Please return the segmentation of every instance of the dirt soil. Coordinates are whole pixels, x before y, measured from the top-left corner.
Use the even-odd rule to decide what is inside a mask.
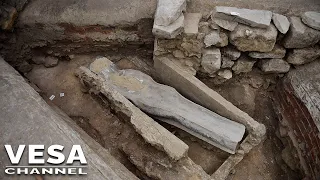
[[[111,113],[109,107],[103,106],[81,86],[79,79],[74,75],[79,66],[86,66],[93,61],[97,54],[90,55],[77,55],[69,61],[60,61],[57,67],[47,68],[41,65],[36,65],[32,71],[26,75],[32,84],[38,87],[43,98],[47,99],[52,95],[56,95],[52,102],[70,116],[81,127],[91,136],[104,147],[109,150],[112,155],[140,178],[145,179],[149,179],[132,165],[121,149],[122,145],[139,138],[132,135],[135,134],[128,124]],[[237,166],[228,179],[233,180],[261,179],[266,180],[299,179],[299,176],[287,168],[281,158],[281,150],[284,148],[276,135],[278,122],[273,111],[270,89],[272,89],[272,83],[276,77],[272,77],[265,79],[257,70],[248,75],[233,78],[222,85],[217,86],[208,79],[200,79],[210,87],[219,92],[227,99],[244,111],[250,114],[256,120],[267,126],[267,137],[265,141],[251,151]],[[195,163],[200,165],[208,174],[212,174],[224,161],[228,156],[228,154],[195,138],[184,132],[169,125],[160,123],[190,146],[189,156]],[[118,55],[108,56],[104,54],[99,54],[107,57],[111,60],[115,62],[120,69],[126,69],[130,68],[140,70],[150,75],[156,79],[153,69],[152,59],[148,57],[128,56],[125,58]],[[63,97],[58,96],[61,93],[65,93]]]

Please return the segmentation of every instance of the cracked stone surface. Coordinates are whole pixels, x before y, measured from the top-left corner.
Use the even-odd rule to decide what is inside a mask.
[[[99,73],[105,80],[106,84],[113,88],[130,100],[138,107],[152,116],[158,119],[166,122],[184,130],[197,137],[229,153],[234,153],[238,143],[243,137],[245,130],[245,126],[239,123],[232,121],[217,114],[201,106],[194,103],[180,95],[174,88],[164,85],[156,83],[151,77],[139,71],[129,69],[123,70],[116,70],[112,65],[104,69]]]

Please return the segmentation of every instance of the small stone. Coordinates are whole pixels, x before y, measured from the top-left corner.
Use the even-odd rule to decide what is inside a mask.
[[[205,36],[204,41],[205,46],[208,47],[214,45],[215,45],[222,40],[220,40],[220,35],[218,31],[212,31],[211,33]]]
[[[275,58],[279,59],[284,58],[286,53],[286,49],[281,46],[277,45],[275,45],[273,49],[271,50],[273,51],[267,52],[250,52],[248,55],[253,58],[263,59],[264,58]]]
[[[222,63],[221,68],[231,68],[234,64],[235,62],[231,60],[227,57],[222,56]]]
[[[22,73],[26,73],[31,71],[33,67],[33,66],[26,61],[24,61],[17,66],[17,70],[21,72]]]
[[[198,33],[198,28],[200,19],[202,18],[202,14],[200,13],[185,13],[184,28],[184,33],[187,35],[194,35]]]
[[[237,22],[220,19],[216,18],[212,20],[212,21],[220,27],[229,31],[233,31],[236,27],[238,24]]]
[[[199,25],[199,32],[207,34],[210,32],[209,23],[207,22],[200,22]]]
[[[44,66],[48,68],[53,67],[57,65],[59,61],[58,58],[50,56],[49,56],[45,58]]]
[[[223,69],[225,70],[219,70],[218,73],[219,76],[225,79],[231,79],[232,77],[232,71],[227,69]]]
[[[235,48],[231,46],[229,47],[227,47],[221,48],[221,52],[222,56],[228,58],[228,59],[233,61],[238,59],[241,55],[241,52]]]
[[[283,44],[285,48],[303,48],[311,46],[316,44],[320,39],[320,31],[318,31],[305,25],[301,20],[300,17],[290,17],[289,20],[291,24],[288,32],[286,36],[283,41]]]
[[[162,26],[154,24],[153,29],[152,31],[155,36],[159,38],[173,39],[174,38],[183,32],[184,22],[184,15],[182,14],[176,21],[171,24],[167,26]]]
[[[228,45],[228,35],[226,33],[222,32],[219,33],[220,40],[219,41],[215,46],[219,47],[223,47]]]
[[[210,20],[209,27],[214,30],[218,30],[221,28],[212,20]]]
[[[273,22],[278,30],[283,34],[286,34],[289,29],[290,25],[290,23],[287,17],[280,14],[273,13],[273,14],[272,18]]]
[[[38,65],[46,63],[45,62],[45,57],[43,56],[36,56],[32,57],[32,62]]]
[[[310,27],[311,27],[317,30],[320,30],[320,14],[319,12],[309,11],[304,13],[303,13],[301,17],[302,18],[302,22],[309,26]]]
[[[272,12],[263,10],[259,10],[241,9],[233,7],[217,6],[216,6],[214,11],[212,14],[212,18],[218,18],[235,22],[248,25],[252,27],[267,28],[271,25],[270,24],[272,16]]]
[[[160,26],[168,26],[172,24],[181,16],[182,12],[186,10],[186,0],[173,0],[175,1],[169,0],[158,0],[158,2],[154,20],[154,24]]]
[[[211,49],[205,49],[203,52],[202,60],[201,61],[202,71],[209,74],[212,74],[219,70],[221,66],[221,54],[219,49],[217,48],[213,48]]]
[[[179,59],[181,59],[185,58],[184,53],[180,50],[177,50],[173,51],[173,56]]]
[[[246,73],[252,71],[252,68],[256,61],[251,59],[250,58],[245,56],[241,56],[235,63],[233,67],[232,66],[232,70],[236,73],[234,74]]]
[[[320,47],[318,46],[314,46],[316,47],[311,47],[299,49],[293,49],[292,51],[288,53],[287,62],[294,65],[302,65],[313,61],[320,57]]]
[[[273,48],[276,42],[276,40],[278,32],[276,28],[271,24],[267,29],[255,28],[251,28],[251,27],[239,24],[235,29],[235,30],[231,32],[229,37],[230,41],[230,43],[237,47],[238,50],[243,51],[251,51],[266,52],[270,52]]]
[[[281,59],[270,59],[266,60],[262,60],[260,63],[260,67],[263,72],[268,73],[285,73],[289,71],[290,67],[290,65],[285,61]]]

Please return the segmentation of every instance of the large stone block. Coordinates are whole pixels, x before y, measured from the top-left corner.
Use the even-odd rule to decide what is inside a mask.
[[[216,6],[212,14],[213,18],[220,18],[226,20],[237,22],[239,23],[248,25],[252,27],[267,28],[269,27],[271,20],[272,16],[272,12],[263,10],[259,10],[241,9],[233,7],[217,6]]]
[[[154,24],[160,26],[168,26],[174,22],[181,16],[182,12],[182,11],[186,10],[186,0],[173,0],[175,1],[169,0],[158,0],[158,2],[154,20]]]
[[[266,52],[270,52],[273,48],[276,42],[276,40],[278,32],[274,25],[271,24],[268,28],[264,29],[258,28],[253,28],[248,26],[242,25],[239,24],[235,29],[235,30],[231,32],[229,37],[230,43],[237,47],[238,50],[243,51],[251,51]]]
[[[183,32],[184,24],[184,16],[182,13],[181,16],[175,21],[171,24],[167,26],[157,25],[154,23],[152,31],[155,36],[159,38],[172,39],[174,38]]]
[[[315,47],[304,48],[300,49],[294,49],[290,52],[288,53],[287,62],[291,63],[289,64],[300,65],[305,64],[315,60],[320,57],[320,48],[319,46],[315,46]]]
[[[301,20],[300,17],[290,17],[289,19],[291,24],[288,32],[283,42],[284,47],[287,48],[303,48],[314,45],[315,44],[320,40],[320,31],[318,31],[305,25]]]
[[[233,67],[232,66],[232,70],[236,73],[234,74],[246,73],[252,71],[252,69],[253,65],[257,62],[256,61],[244,55],[242,55],[235,63]]]
[[[198,32],[199,22],[202,17],[202,14],[200,13],[185,13],[184,29],[184,33],[187,35],[194,35],[198,34]]]

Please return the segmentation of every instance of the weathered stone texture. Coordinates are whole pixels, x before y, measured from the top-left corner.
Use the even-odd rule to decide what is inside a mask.
[[[285,73],[289,71],[290,67],[290,65],[285,61],[281,59],[270,59],[266,60],[262,60],[260,63],[260,67],[263,72],[268,73]]]
[[[235,29],[235,30],[231,32],[229,37],[230,41],[230,43],[237,47],[238,50],[243,51],[253,51],[264,52],[268,52],[272,50],[275,44],[278,32],[274,25],[270,25],[267,29],[253,28],[248,26],[242,25],[239,24]]]
[[[255,60],[251,59],[250,58],[243,55],[244,56],[242,56],[237,60],[232,68],[232,69],[235,73],[236,74],[244,73],[252,71],[252,69],[253,65],[257,62]]]
[[[183,32],[184,24],[184,15],[182,14],[178,19],[171,24],[167,26],[156,25],[155,22],[152,31],[155,36],[159,38],[173,39],[174,38]]]
[[[268,58],[280,58],[280,59],[285,57],[286,53],[286,49],[281,46],[276,44],[272,50],[273,51],[267,52],[250,52],[248,55],[253,58],[261,59]]]
[[[272,18],[273,22],[278,30],[283,34],[286,34],[289,29],[290,25],[290,23],[287,17],[283,15],[275,13],[274,12]]]
[[[315,46],[313,47],[298,49],[294,49],[290,52],[288,53],[287,62],[289,62],[291,64],[298,65],[302,65],[308,63],[317,59],[318,58],[320,58],[320,48],[319,46]]]
[[[219,70],[221,66],[221,54],[219,49],[217,48],[213,48],[209,49],[205,49],[203,52],[201,63],[202,71],[209,74],[212,74]]]
[[[303,13],[301,17],[303,22],[304,23],[310,27],[311,27],[317,30],[320,30],[320,14],[319,12],[309,11],[304,13]]]
[[[181,16],[182,12],[186,10],[186,0],[177,0],[173,1],[169,0],[158,0],[158,2],[154,20],[154,24],[160,26],[168,26],[172,24],[174,22]]]
[[[184,29],[184,33],[187,35],[196,35],[198,32],[198,28],[200,19],[202,18],[202,14],[200,13],[185,13]]]

